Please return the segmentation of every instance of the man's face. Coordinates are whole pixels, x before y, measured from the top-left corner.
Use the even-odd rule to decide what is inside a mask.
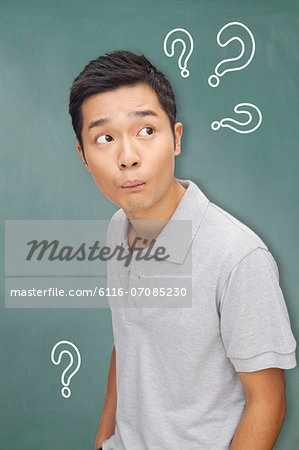
[[[78,141],[76,145],[87,170],[91,172],[95,182],[101,191],[109,200],[130,214],[143,213],[151,208],[160,201],[167,192],[174,178],[174,157],[180,153],[180,140],[182,132],[182,123],[175,124],[175,143],[167,114],[161,107],[155,91],[148,85],[143,83],[138,85],[121,87],[115,90],[94,95],[86,99],[82,105],[82,115],[83,119],[82,138],[87,165],[84,161],[81,148]],[[140,186],[129,188],[122,185],[135,180],[145,183]]]

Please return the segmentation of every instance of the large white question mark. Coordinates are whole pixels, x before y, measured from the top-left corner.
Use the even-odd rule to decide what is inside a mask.
[[[249,28],[245,25],[239,22],[230,22],[221,28],[217,35],[217,42],[219,46],[224,47],[230,43],[235,40],[239,41],[241,45],[241,53],[237,57],[233,58],[226,59],[218,63],[215,69],[215,73],[209,77],[208,82],[211,87],[217,87],[220,82],[220,78],[226,73],[232,71],[241,70],[245,68],[249,64],[253,58],[255,51],[255,40],[253,35]],[[244,55],[245,49],[245,45],[242,39],[236,36],[231,38],[225,42],[221,44],[220,38],[223,31],[228,27],[233,25],[237,25],[243,27],[248,33],[251,39],[252,45],[251,55],[250,56],[246,63],[239,67],[230,68],[223,70],[220,74],[219,67],[224,64],[228,62],[235,61],[239,60]]]
[[[174,47],[177,42],[181,42],[183,46],[178,62],[178,65],[181,70],[181,76],[186,79],[190,73],[187,68],[187,64],[190,57],[193,51],[194,46],[193,39],[190,33],[186,30],[182,28],[176,28],[170,31],[169,31],[164,40],[164,50],[165,54],[169,57],[174,57]],[[167,48],[169,37],[173,38],[177,35],[180,35],[180,31],[184,33],[188,36],[190,49],[186,56],[185,55],[187,47],[185,41],[182,37],[178,37],[171,42],[171,51],[169,52]]]
[[[250,103],[240,103],[234,107],[234,112],[238,114],[247,114],[248,118],[247,122],[239,122],[233,119],[229,118],[225,118],[219,121],[215,121],[211,124],[211,128],[215,131],[220,129],[220,127],[227,127],[237,132],[237,133],[246,134],[254,132],[260,125],[262,121],[262,114],[258,107]],[[256,125],[252,129],[246,130],[242,130],[242,126],[243,127],[250,124],[252,121],[252,114],[246,109],[239,109],[244,106],[247,107],[251,107],[257,112],[258,116],[258,120]],[[241,128],[236,128],[230,124],[233,123],[237,125]]]
[[[63,354],[69,355],[70,360],[69,364],[63,372],[61,376],[61,382],[64,387],[61,389],[61,393],[64,398],[69,398],[71,395],[71,391],[69,387],[71,378],[77,373],[80,367],[81,363],[81,358],[80,353],[77,347],[72,343],[68,341],[64,340],[56,343],[51,352],[51,359],[54,365],[58,365],[61,363],[61,359]],[[77,355],[77,365],[75,369],[70,373],[65,382],[65,376],[68,369],[72,367],[74,360],[73,356],[71,352],[67,350],[63,350],[58,353],[58,359],[55,358],[55,352],[59,345],[65,347],[65,344],[71,346],[75,351]]]

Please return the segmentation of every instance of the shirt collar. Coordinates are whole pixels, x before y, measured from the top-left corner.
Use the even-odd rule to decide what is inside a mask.
[[[196,233],[200,227],[210,202],[197,185],[190,180],[185,180],[177,179],[186,189],[184,194],[170,219],[157,237],[153,250],[160,246],[166,247],[166,254],[170,254],[166,261],[182,264],[189,249]],[[120,229],[121,242],[124,247],[129,251],[127,236],[129,225],[129,220],[122,209],[120,211],[122,221]]]

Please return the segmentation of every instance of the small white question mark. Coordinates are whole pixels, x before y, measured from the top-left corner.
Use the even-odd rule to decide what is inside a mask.
[[[217,35],[217,42],[219,46],[224,47],[230,43],[235,40],[239,41],[241,45],[241,53],[237,57],[233,58],[226,59],[218,63],[215,69],[215,73],[209,77],[208,82],[211,87],[217,87],[220,82],[220,78],[226,73],[232,71],[241,70],[245,68],[249,64],[253,58],[255,51],[255,40],[253,35],[249,28],[245,25],[239,22],[230,22],[221,28]],[[228,27],[232,26],[237,25],[243,27],[248,33],[251,39],[252,45],[251,55],[246,63],[239,67],[230,68],[223,70],[220,74],[219,70],[220,66],[228,62],[235,61],[239,60],[244,55],[245,49],[245,45],[242,39],[235,36],[223,43],[221,43],[220,38],[223,31]]]
[[[187,68],[187,64],[190,57],[193,51],[194,46],[193,39],[190,33],[186,30],[182,28],[175,28],[168,32],[164,40],[164,46],[163,44],[165,54],[169,57],[174,57],[174,47],[177,42],[181,42],[183,46],[178,62],[178,65],[181,70],[181,76],[186,79],[190,73]],[[171,51],[169,52],[167,48],[168,40],[175,37],[175,35],[180,35],[180,31],[184,33],[188,36],[188,40],[190,48],[186,56],[185,55],[187,46],[185,41],[182,37],[178,37],[171,42]]]
[[[69,398],[71,395],[71,391],[69,387],[71,378],[77,373],[80,367],[81,363],[81,358],[80,353],[77,347],[72,343],[68,341],[64,340],[56,343],[51,352],[51,360],[55,365],[59,365],[61,362],[62,355],[65,354],[69,355],[70,360],[69,364],[63,372],[61,376],[61,382],[64,387],[61,389],[61,393],[64,398]],[[77,355],[77,365],[75,369],[70,374],[65,382],[65,376],[68,369],[72,367],[74,360],[73,356],[71,352],[67,350],[63,350],[58,353],[58,357],[56,360],[55,355],[56,349],[60,346],[65,347],[65,344],[71,346],[75,351]]]
[[[234,112],[238,114],[247,114],[248,118],[247,122],[239,122],[233,119],[229,118],[225,118],[219,121],[215,121],[211,124],[211,128],[215,131],[219,130],[221,126],[222,128],[227,127],[237,132],[237,133],[246,134],[254,132],[260,125],[262,121],[262,114],[258,107],[250,103],[240,103],[234,107]],[[242,130],[242,126],[243,127],[250,124],[252,121],[252,114],[246,109],[239,109],[244,106],[247,107],[251,107],[257,112],[258,116],[258,120],[256,125],[252,129],[246,130]],[[230,124],[233,123],[237,125],[241,128],[236,128]]]

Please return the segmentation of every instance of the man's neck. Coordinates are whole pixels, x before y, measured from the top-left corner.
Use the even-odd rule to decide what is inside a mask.
[[[134,241],[137,237],[148,240],[145,244],[143,241],[139,240],[137,242],[138,249],[145,248],[150,245],[150,242],[158,236],[173,214],[186,191],[184,187],[175,177],[174,180],[167,192],[156,207],[156,208],[144,215],[140,214],[138,216],[131,214],[127,214],[128,220],[129,218],[128,241],[129,247],[131,248]]]

